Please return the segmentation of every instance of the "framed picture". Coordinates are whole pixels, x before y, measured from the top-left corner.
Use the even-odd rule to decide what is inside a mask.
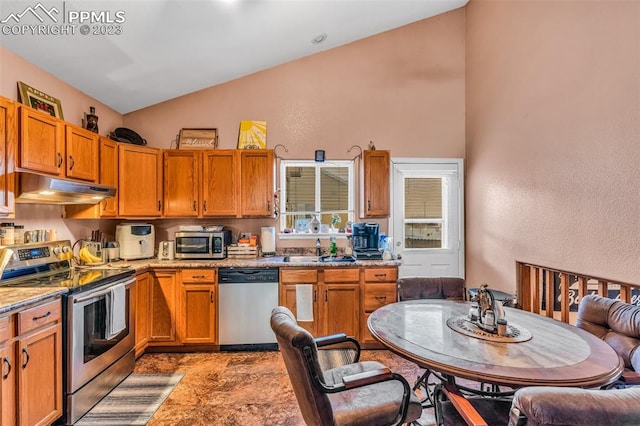
[[[238,143],[238,149],[266,149],[267,125],[267,121],[243,120],[240,124]]]
[[[180,132],[178,142],[178,149],[216,149],[218,144],[218,138],[217,129],[193,128],[183,128]]]
[[[64,119],[60,100],[36,89],[22,82],[18,82],[18,89],[20,97],[20,102],[33,108],[47,113],[59,119]]]

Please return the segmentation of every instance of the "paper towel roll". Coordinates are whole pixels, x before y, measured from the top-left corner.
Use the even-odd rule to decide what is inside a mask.
[[[262,252],[263,256],[275,255],[276,249],[276,234],[275,227],[261,227],[261,240]]]

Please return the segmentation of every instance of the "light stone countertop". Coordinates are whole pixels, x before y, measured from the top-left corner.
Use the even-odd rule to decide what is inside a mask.
[[[151,268],[168,268],[172,269],[238,267],[281,267],[290,268],[294,267],[315,268],[337,267],[344,268],[375,267],[392,267],[399,266],[401,262],[397,260],[360,260],[353,262],[284,262],[282,255],[272,257],[260,257],[253,259],[229,259],[185,260],[157,260],[156,258],[113,262],[109,265],[116,267],[130,266],[138,272]],[[0,287],[0,314],[27,306],[67,292],[67,288],[61,287]]]
[[[65,287],[4,287],[0,289],[0,314],[19,309],[32,304],[36,304],[47,299],[64,294],[69,290]]]
[[[253,259],[220,259],[192,260],[186,259],[164,260],[157,260],[156,258],[114,262],[113,265],[117,266],[124,263],[129,265],[138,271],[148,268],[174,268],[178,269],[191,268],[209,268],[232,267],[279,267],[290,268],[295,267],[316,268],[337,267],[348,268],[371,267],[395,267],[401,264],[401,260],[358,260],[354,262],[284,262],[283,256],[275,256],[273,257],[260,257]]]

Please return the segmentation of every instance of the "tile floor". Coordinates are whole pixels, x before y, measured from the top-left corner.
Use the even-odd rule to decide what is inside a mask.
[[[136,363],[135,373],[163,373],[180,372],[186,375],[149,422],[148,426],[171,425],[214,425],[218,426],[253,425],[267,425],[296,426],[305,424],[300,414],[280,353],[276,351],[260,352],[240,352],[145,354]],[[372,351],[363,350],[361,360],[377,360],[406,377],[411,385],[422,371],[412,363],[384,350]],[[419,422],[423,426],[435,424],[431,410],[425,410]]]

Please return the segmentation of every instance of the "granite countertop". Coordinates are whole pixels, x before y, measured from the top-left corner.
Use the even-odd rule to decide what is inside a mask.
[[[181,259],[169,260],[157,260],[156,258],[114,262],[114,266],[125,263],[137,270],[148,268],[209,268],[232,267],[284,267],[288,268],[295,267],[315,268],[336,267],[350,268],[367,267],[377,267],[384,266],[391,267],[400,266],[401,260],[358,260],[354,262],[327,262],[307,261],[285,262],[283,256],[275,256],[273,257],[260,257],[252,259],[218,259],[196,260]]]
[[[68,290],[64,287],[6,287],[4,288],[0,288],[0,314],[1,314],[49,299],[59,295],[65,294]]]

